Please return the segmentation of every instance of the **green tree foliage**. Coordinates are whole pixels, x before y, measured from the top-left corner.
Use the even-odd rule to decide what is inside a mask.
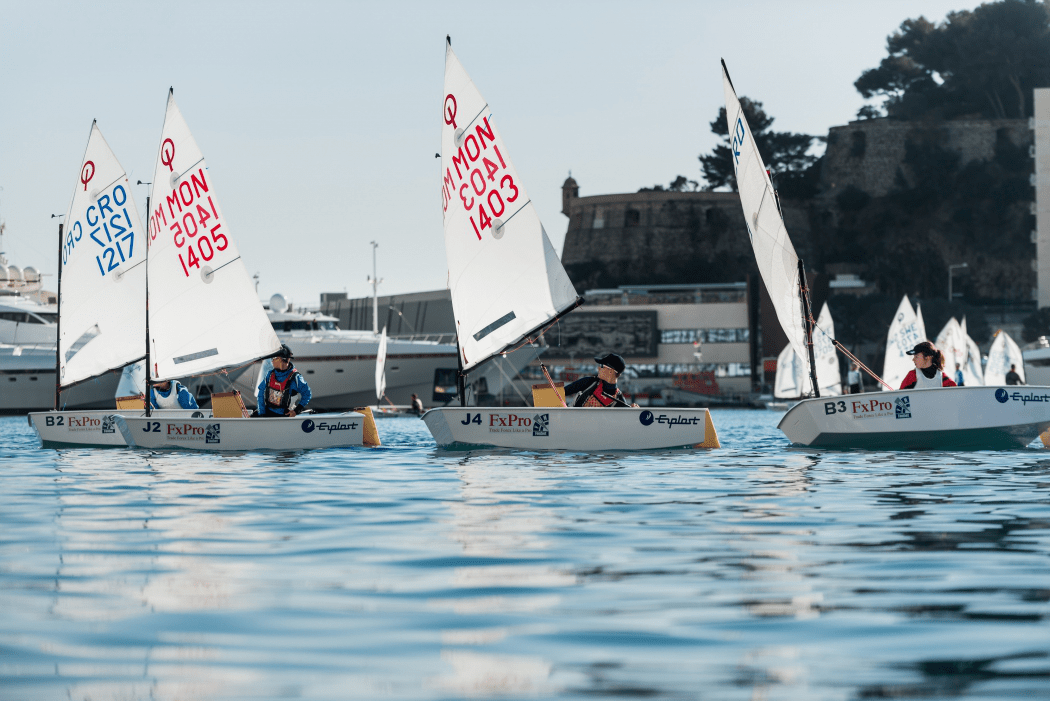
[[[815,137],[809,135],[789,132],[777,132],[770,130],[775,119],[764,112],[762,103],[741,96],[741,106],[763,161],[773,174],[778,188],[783,196],[796,197],[806,197],[815,195],[819,169],[814,167],[819,158],[809,153]],[[718,144],[710,154],[699,156],[706,190],[714,190],[727,187],[733,191],[737,190],[725,107],[720,107],[718,117],[710,124],[712,133],[722,137],[724,143]]]
[[[972,11],[951,12],[940,25],[921,17],[907,20],[887,40],[888,55],[878,67],[865,71],[855,83],[856,89],[866,98],[883,98],[882,106],[887,115],[907,119],[939,118],[946,119],[967,115],[995,118],[1021,118],[1033,115],[1032,88],[1050,86],[1050,12],[1045,2],[1034,0],[1004,0],[983,4]],[[874,116],[870,108],[861,117]]]
[[[865,279],[875,283],[880,291],[899,301],[901,294],[936,299],[947,296],[949,264],[966,262],[970,265],[965,274],[955,273],[954,289],[972,300],[1027,300],[1034,280],[1028,264],[1032,251],[1029,235],[1032,225],[1027,205],[1033,193],[1028,181],[1031,163],[1023,146],[1014,145],[1006,129],[998,130],[993,158],[960,164],[958,154],[943,143],[944,133],[936,128],[919,128],[909,135],[895,190],[882,197],[869,198],[858,188],[846,188],[836,197],[837,213],[833,217],[813,219],[813,263],[818,267],[834,263],[849,263],[863,267]]]

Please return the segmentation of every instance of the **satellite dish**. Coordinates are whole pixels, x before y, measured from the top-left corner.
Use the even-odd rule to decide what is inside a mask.
[[[6,265],[0,264],[0,281],[5,281],[9,280],[9,276],[8,269]]]
[[[276,312],[286,312],[291,303],[281,294],[278,293],[271,296],[269,303],[270,310]]]
[[[40,282],[40,272],[34,267],[30,266],[23,269],[24,280],[28,283],[35,283]]]
[[[23,279],[21,270],[16,266],[12,265],[8,267],[8,280],[13,281],[22,281]]]

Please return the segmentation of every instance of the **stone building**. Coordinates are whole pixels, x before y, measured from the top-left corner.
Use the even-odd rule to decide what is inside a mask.
[[[1016,145],[1027,148],[1034,142],[1027,119],[973,120],[964,119],[938,122],[934,125],[887,118],[851,121],[848,125],[833,127],[829,130],[821,177],[821,198],[833,198],[852,185],[873,197],[884,196],[894,189],[900,171],[907,180],[912,175],[904,164],[907,140],[911,135],[933,130],[943,147],[958,154],[960,166],[974,160],[989,160],[994,157],[996,142],[1002,132]]]
[[[563,212],[569,219],[561,260],[577,289],[612,288],[624,285],[681,284],[738,282],[757,272],[738,196],[731,192],[642,191],[634,193],[578,197],[578,183],[570,176],[563,185]],[[809,219],[806,210],[789,202],[783,202],[784,216],[795,246],[804,259],[809,239]]]

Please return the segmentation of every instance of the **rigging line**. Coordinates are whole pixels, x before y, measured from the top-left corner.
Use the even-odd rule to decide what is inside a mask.
[[[497,228],[501,229],[507,225],[511,219],[519,213],[527,206],[531,203],[531,199],[525,203],[509,217]]]
[[[547,370],[546,366],[541,362],[540,366],[542,371],[555,395],[559,400],[564,408],[567,408],[567,404],[560,394],[558,394],[556,386]]]
[[[122,179],[127,177],[126,174],[122,174],[115,180],[100,190],[99,191],[100,193],[107,190]]]
[[[464,135],[473,125],[476,121],[488,107],[488,104],[486,103],[477,114],[471,121],[463,130]]]
[[[200,159],[188,168],[178,175],[176,176],[178,180],[181,180],[184,175],[189,172],[199,164],[205,160],[203,156]]]
[[[891,391],[895,391],[896,388],[892,387],[862,362],[842,344],[836,339],[832,337],[816,323],[811,315],[809,320],[811,324],[829,339],[834,346],[873,378]]]
[[[208,274],[213,275],[223,268],[235,262],[242,257],[238,256],[233,259],[213,270]]]

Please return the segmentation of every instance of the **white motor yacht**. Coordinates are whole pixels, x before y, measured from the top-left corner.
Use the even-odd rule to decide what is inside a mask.
[[[312,391],[311,409],[319,411],[338,411],[376,404],[375,375],[379,338],[370,331],[338,329],[338,319],[315,311],[295,310],[285,297],[276,293],[264,307],[279,339],[292,349],[296,369],[304,376]],[[388,339],[386,369],[386,398],[395,405],[409,405],[414,392],[429,406],[435,402],[434,392],[437,379],[457,370],[456,346],[440,336],[431,335],[408,338],[393,337]],[[230,372],[229,383],[241,393],[246,406],[254,408],[262,361]],[[228,385],[222,380],[209,377],[185,382],[200,398],[210,391],[223,391]]]
[[[1024,363],[1025,382],[1029,385],[1037,385],[1041,386],[1050,385],[1050,340],[1045,336],[1040,336],[1036,341],[1023,347],[1022,352]]]
[[[55,347],[57,335],[57,308],[53,301],[56,295],[42,290],[40,273],[33,267],[21,269],[11,264],[0,254],[0,389],[0,413],[24,413],[55,408]],[[111,373],[63,390],[60,401],[63,407],[74,409],[113,408],[114,392],[121,377],[117,374]]]

